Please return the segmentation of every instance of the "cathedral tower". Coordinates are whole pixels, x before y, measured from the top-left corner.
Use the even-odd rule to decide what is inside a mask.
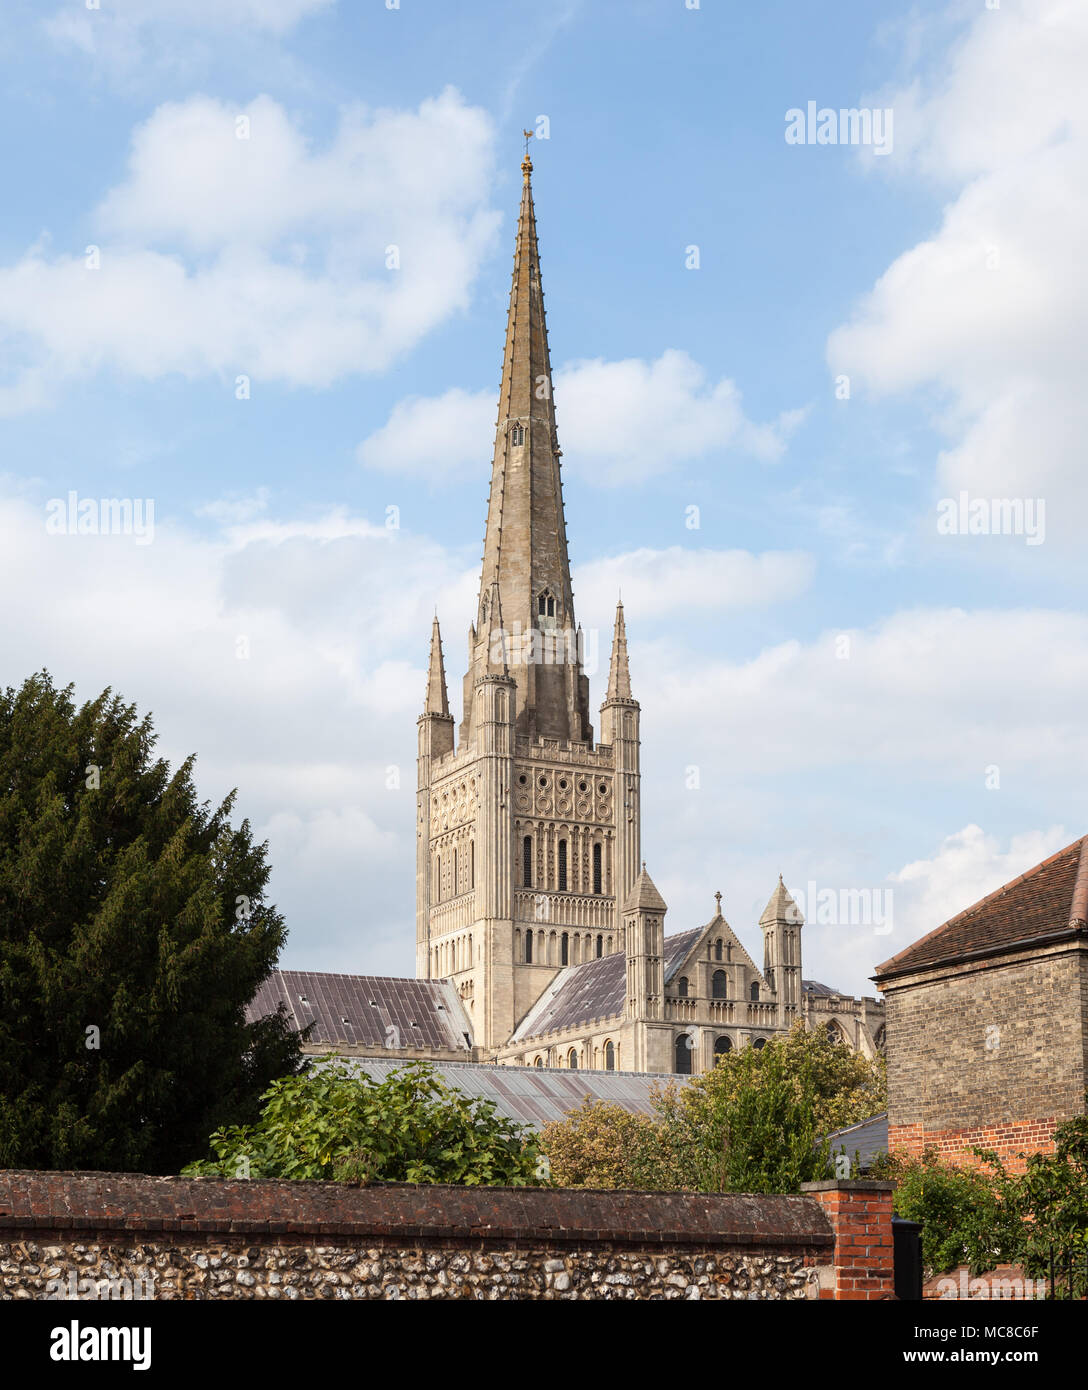
[[[475,1045],[490,1051],[502,1046],[560,969],[625,949],[619,909],[636,881],[640,856],[639,705],[632,697],[622,604],[617,610],[599,743],[593,741],[583,634],[575,618],[564,514],[560,459],[531,182],[532,163],[525,155],[477,611],[469,629],[462,718],[455,748],[437,622],[434,626],[425,710],[420,719],[417,791],[417,977],[452,977],[473,1023]]]

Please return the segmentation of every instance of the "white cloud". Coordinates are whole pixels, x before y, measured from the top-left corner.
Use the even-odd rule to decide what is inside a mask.
[[[674,546],[663,549],[644,548],[577,567],[574,583],[579,606],[589,612],[610,613],[621,590],[626,608],[643,620],[671,612],[681,612],[695,618],[701,613],[762,606],[794,599],[808,588],[815,569],[813,558],[805,553],[697,550]]]
[[[711,383],[704,368],[682,350],[666,349],[657,360],[582,360],[565,365],[555,375],[556,410],[565,468],[580,470],[590,482],[619,486],[719,452],[733,451],[771,462],[781,457],[788,437],[803,416],[803,411],[786,412],[771,424],[754,424],[744,413],[739,389],[729,378]],[[497,390],[471,393],[456,389],[434,398],[413,398],[399,403],[386,423],[359,446],[358,457],[365,466],[454,481],[491,454],[497,411]]]
[[[899,780],[925,769],[927,777],[982,787],[987,767],[1046,778],[1088,759],[1088,736],[1081,713],[1088,676],[1088,616],[1051,610],[967,611],[955,609],[923,609],[895,614],[865,630],[826,632],[808,645],[795,640],[771,646],[744,662],[721,661],[713,632],[695,655],[678,638],[644,645],[637,697],[680,746],[673,756],[678,764],[724,758],[736,773],[768,775],[797,770],[888,767]]]
[[[1083,98],[1083,74],[1088,64],[1088,9],[1062,0],[1007,0],[999,10],[980,9],[935,82],[913,84],[887,101],[905,116],[896,122],[904,137],[888,167],[950,184],[956,191],[932,237],[903,253],[879,279],[850,322],[832,333],[827,347],[831,370],[849,374],[878,394],[935,388],[934,419],[950,440],[940,459],[938,483],[942,493],[1047,498],[1048,534],[1079,538],[1078,518],[1088,498],[1082,454],[1088,416],[1082,384],[1088,371],[1088,267],[1082,250],[1088,239],[1088,114]]]
[[[887,958],[1066,846],[1076,837],[1059,825],[1045,830],[1030,830],[1012,836],[1005,850],[996,836],[986,834],[978,824],[971,824],[946,837],[932,858],[914,861],[888,876],[894,886],[896,927],[893,940],[883,959]]]
[[[422,707],[431,616],[436,598],[449,613],[469,611],[473,581],[436,544],[403,531],[392,537],[383,527],[344,511],[293,521],[249,521],[203,536],[157,508],[154,543],[141,547],[125,536],[59,536],[45,533],[45,506],[28,501],[25,495],[0,497],[0,580],[23,597],[4,611],[5,684],[15,685],[44,664],[60,685],[75,679],[80,700],[110,687],[154,715],[163,754],[173,762],[196,750],[196,779],[201,795],[216,800],[236,785],[240,791],[239,815],[250,815],[259,836],[271,838],[272,890],[295,934],[294,960],[314,962],[320,941],[326,964],[411,973],[413,945],[414,712]],[[400,767],[400,788],[388,786],[390,765]]]
[[[397,403],[386,423],[358,446],[357,458],[365,467],[412,476],[454,481],[465,476],[471,468],[482,473],[492,449],[497,413],[496,394],[485,391],[472,394],[457,387],[437,397],[411,397]]]
[[[109,369],[149,380],[175,372],[191,377],[217,374],[322,388],[351,373],[381,370],[464,304],[497,229],[498,215],[483,207],[493,158],[489,118],[449,89],[412,112],[347,110],[328,150],[315,152],[279,105],[261,96],[240,111],[203,97],[161,106],[135,135],[127,179],[106,196],[98,212],[101,268],[89,269],[83,256],[50,256],[41,244],[0,272],[0,328],[11,344],[1,361],[0,408],[8,412],[41,405],[63,380]],[[236,116],[250,119],[250,139],[236,139]],[[399,269],[386,268],[389,246],[397,247]]]

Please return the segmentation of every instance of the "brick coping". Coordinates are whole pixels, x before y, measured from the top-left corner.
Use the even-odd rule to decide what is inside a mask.
[[[832,1223],[818,1201],[806,1195],[663,1193],[583,1189],[466,1187],[393,1183],[360,1187],[328,1182],[223,1179],[84,1172],[0,1171],[0,1233],[93,1232],[124,1238],[166,1233],[201,1238],[219,1234],[237,1237],[344,1238],[385,1243],[425,1240],[552,1244],[593,1242],[660,1247],[761,1247],[784,1253],[833,1247]]]

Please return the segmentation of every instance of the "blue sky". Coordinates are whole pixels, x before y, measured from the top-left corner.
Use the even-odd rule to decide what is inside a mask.
[[[1079,89],[1088,43],[1084,8],[1058,0],[869,5],[621,3],[348,3],[344,0],[101,0],[101,7],[11,0],[0,42],[0,125],[7,193],[0,229],[0,522],[4,529],[6,683],[44,665],[87,697],[109,684],[154,713],[166,756],[197,752],[200,790],[215,799],[231,788],[271,850],[274,895],[291,926],[287,965],[410,974],[413,949],[414,751],[431,611],[440,609],[451,693],[459,690],[477,576],[525,125],[548,133],[531,150],[578,616],[603,645],[621,584],[643,727],[645,856],[679,931],[711,916],[714,889],[747,944],[779,871],[797,891],[893,891],[891,931],[851,921],[810,924],[805,974],[865,993],[873,964],[1085,830],[1083,693],[1088,666],[1082,546],[1088,128]],[[46,534],[47,502],[68,494],[154,500],[155,537]],[[891,148],[786,143],[787,111],[808,104],[893,112]],[[940,534],[940,500],[1046,504],[1041,535]]]

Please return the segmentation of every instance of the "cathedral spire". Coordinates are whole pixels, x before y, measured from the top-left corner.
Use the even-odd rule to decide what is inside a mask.
[[[436,614],[433,621],[426,697],[424,710],[424,714],[435,714],[448,717],[449,713],[446,682],[438,616]]]
[[[484,644],[487,613],[495,614],[492,590],[498,585],[512,677],[517,682],[517,726],[520,733],[582,742],[593,739],[588,712],[588,683],[582,671],[568,555],[557,434],[532,185],[532,162],[527,151],[521,166],[523,176],[507,322],[477,616],[471,648],[468,684],[487,669],[492,656]],[[462,727],[462,734],[471,733],[470,716]]]
[[[623,605],[621,599],[617,605],[606,700],[632,699]]]

